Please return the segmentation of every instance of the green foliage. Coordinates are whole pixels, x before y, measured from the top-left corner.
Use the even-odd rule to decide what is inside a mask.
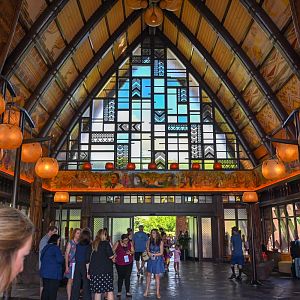
[[[176,229],[176,217],[174,216],[155,216],[145,217],[139,216],[141,217],[135,217],[134,220],[134,228],[136,232],[137,231],[139,225],[144,225],[144,231],[149,234],[152,229],[158,229],[162,227],[167,234],[175,235]]]

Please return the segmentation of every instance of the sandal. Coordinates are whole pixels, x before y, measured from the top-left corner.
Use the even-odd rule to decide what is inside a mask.
[[[132,298],[132,294],[130,293],[126,293],[126,297],[131,298]]]

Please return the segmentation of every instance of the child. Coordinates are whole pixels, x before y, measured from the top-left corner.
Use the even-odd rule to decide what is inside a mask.
[[[165,270],[167,272],[169,272],[169,268],[170,260],[173,255],[173,254],[170,250],[169,246],[165,246],[163,253],[164,260]]]
[[[175,246],[174,253],[174,264],[175,274],[179,275],[179,265],[181,253],[180,249],[180,245],[176,244]]]

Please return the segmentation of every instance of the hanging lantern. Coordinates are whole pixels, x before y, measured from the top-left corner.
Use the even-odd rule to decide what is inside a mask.
[[[8,110],[6,110],[3,116],[3,123],[14,125],[19,127],[20,125],[20,111],[11,108]]]
[[[216,170],[222,170],[222,164],[219,162],[215,162],[213,166],[213,169]]]
[[[159,7],[162,9],[166,9],[167,5],[167,1],[165,0],[161,0],[159,3]]]
[[[264,161],[262,165],[262,174],[266,179],[270,179],[271,180],[279,178],[285,174],[285,166],[283,162],[278,159],[269,159],[265,161]]]
[[[0,124],[0,148],[3,149],[8,149],[10,150],[19,148],[22,143],[23,139],[23,135],[19,127],[17,126],[12,125],[8,124]]]
[[[200,164],[198,163],[192,163],[192,170],[200,170]]]
[[[42,157],[37,160],[35,167],[35,171],[38,176],[42,178],[52,178],[56,176],[59,170],[59,168],[57,160],[53,158],[47,157]]]
[[[126,166],[127,170],[135,170],[136,166],[135,167],[135,163],[133,163],[129,162],[128,164],[127,162],[127,168]]]
[[[166,2],[166,6],[165,9],[171,11],[176,11],[180,9],[182,0],[163,0]]]
[[[170,165],[170,169],[173,170],[178,170],[179,168],[179,167],[178,163],[171,163]]]
[[[0,94],[0,115],[4,112],[6,107],[6,103],[2,94]]]
[[[56,192],[54,196],[54,202],[57,203],[68,203],[69,201],[69,193],[67,192]]]
[[[155,6],[154,6],[147,8],[147,10],[145,12],[144,19],[146,24],[151,27],[156,27],[161,25],[163,21],[163,12],[160,7]]]
[[[127,6],[131,8],[132,9],[136,10],[147,7],[148,3],[147,4],[147,0],[126,0],[126,2]]]
[[[254,203],[258,202],[258,194],[255,192],[244,192],[242,198],[243,202],[248,203]]]
[[[151,170],[157,170],[157,164],[153,162],[148,164],[148,169]]]
[[[276,146],[276,153],[278,158],[284,162],[290,162],[295,161],[299,159],[298,146],[299,145],[297,145],[278,143]]]
[[[24,162],[29,163],[33,163],[37,161],[42,155],[42,148],[40,144],[41,143],[32,143],[28,144],[23,144],[22,147],[21,160]]]
[[[105,165],[105,169],[108,170],[113,170],[114,168],[114,164],[110,162],[107,162]]]
[[[88,171],[92,170],[92,164],[89,162],[85,162],[84,164],[83,162],[82,169],[83,170]]]

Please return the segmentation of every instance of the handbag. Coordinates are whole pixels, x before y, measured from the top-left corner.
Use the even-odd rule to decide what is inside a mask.
[[[149,257],[147,251],[144,251],[142,255],[143,262],[144,261],[148,261],[149,259]]]

